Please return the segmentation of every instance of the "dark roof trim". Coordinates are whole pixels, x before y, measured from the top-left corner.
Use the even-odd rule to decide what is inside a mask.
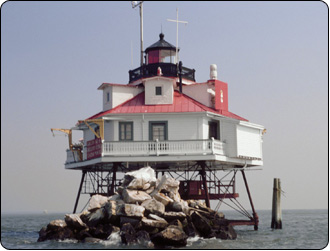
[[[146,49],[145,51],[146,53],[153,50],[165,49],[170,50],[176,51],[176,47],[164,40],[164,34],[162,33],[161,32],[159,36],[160,38],[161,39],[147,48]]]

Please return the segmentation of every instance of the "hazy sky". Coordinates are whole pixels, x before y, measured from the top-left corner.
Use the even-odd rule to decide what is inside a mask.
[[[166,19],[176,19],[176,8],[179,7],[179,19],[190,22],[187,26],[179,25],[180,58],[185,66],[196,69],[196,82],[203,82],[209,79],[209,65],[215,63],[218,67],[218,79],[228,83],[229,93],[229,110],[267,128],[263,146],[264,165],[263,170],[246,172],[256,209],[271,209],[273,177],[280,178],[285,195],[282,199],[282,209],[311,209],[328,207],[328,7],[322,2],[190,2],[144,2],[144,49],[158,40],[161,27],[167,41],[175,45],[176,37],[176,25]],[[102,110],[102,92],[96,89],[102,82],[128,84],[128,70],[139,67],[139,8],[132,9],[130,2],[36,2],[6,2],[1,9],[1,212],[33,211],[40,212],[45,209],[49,211],[72,212],[81,176],[81,171],[64,170],[68,142],[66,137],[53,137],[49,128],[70,128],[77,122]],[[245,192],[241,190],[243,182],[239,174],[237,181],[242,200],[248,208]]]

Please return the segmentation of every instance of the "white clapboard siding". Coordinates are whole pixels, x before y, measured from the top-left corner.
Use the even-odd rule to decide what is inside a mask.
[[[104,124],[104,140],[107,141],[112,141],[114,140],[113,129],[114,125],[114,121],[106,121]]]
[[[198,121],[197,117],[193,117],[189,116],[190,117],[180,116],[176,116],[171,118],[168,122],[168,139],[171,140],[189,140],[198,139]]]
[[[237,140],[236,127],[236,123],[221,121],[220,124],[220,129],[221,141],[226,142],[226,155],[229,157],[237,157]]]
[[[247,127],[248,126],[237,125],[236,129],[237,131],[237,157],[255,158],[262,159],[262,151],[261,146],[262,142],[261,135],[261,130],[257,128]]]

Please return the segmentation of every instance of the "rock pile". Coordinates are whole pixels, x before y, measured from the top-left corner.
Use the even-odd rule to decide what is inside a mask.
[[[91,199],[87,210],[79,214],[66,214],[64,220],[54,220],[40,230],[38,241],[73,239],[83,242],[95,242],[108,239],[111,234],[118,232],[123,243],[128,244],[136,243],[145,244],[149,247],[176,246],[186,246],[188,237],[193,237],[197,235],[206,238],[236,239],[236,233],[233,228],[224,217],[223,214],[214,211],[206,207],[204,202],[192,200],[185,201],[180,198],[179,189],[179,181],[165,175],[158,179],[155,178],[155,174],[153,169],[149,167],[145,167],[136,171],[130,172],[125,174],[122,184],[117,190],[116,194],[110,197],[98,195],[94,195]]]

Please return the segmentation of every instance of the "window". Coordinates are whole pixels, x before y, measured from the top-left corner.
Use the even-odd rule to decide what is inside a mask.
[[[122,141],[133,141],[133,122],[119,122],[119,140]]]
[[[155,88],[155,93],[157,96],[162,95],[162,87],[158,86],[156,87]]]
[[[217,121],[210,121],[209,124],[209,138],[210,140],[213,136],[214,139],[220,140],[219,127],[219,122]]]
[[[110,94],[111,93],[107,92],[107,102],[111,101],[110,100]]]
[[[158,63],[159,61],[159,51],[157,50],[155,51],[150,51],[148,54],[148,64]]]
[[[147,64],[162,63],[173,63],[175,58],[175,52],[171,50],[165,49],[166,50],[161,50],[149,51],[148,54],[147,58],[148,60]]]
[[[149,122],[149,140],[151,140],[153,141],[157,139],[161,141],[166,140],[167,140],[168,137],[167,132],[167,123],[166,121],[162,121],[160,122]]]
[[[173,50],[160,50],[160,62],[167,63],[172,63],[174,62],[173,59],[175,55],[172,55],[172,53],[174,54],[176,53],[171,51]]]

